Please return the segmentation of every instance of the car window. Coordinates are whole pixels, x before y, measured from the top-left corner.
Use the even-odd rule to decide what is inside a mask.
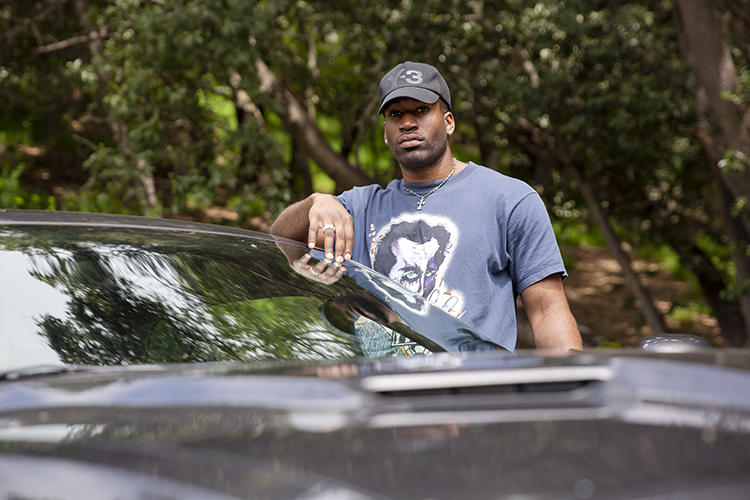
[[[353,266],[349,275],[330,287],[296,275],[274,241],[268,237],[244,237],[215,233],[200,233],[152,228],[30,225],[0,228],[0,274],[12,277],[0,293],[0,316],[3,328],[0,337],[0,370],[42,364],[104,365],[203,361],[337,358],[363,355],[373,357],[424,354],[447,349],[429,338],[430,321],[421,332],[412,326],[423,320],[425,305],[404,289],[368,269]],[[453,327],[459,338],[454,344],[468,346],[477,335]]]

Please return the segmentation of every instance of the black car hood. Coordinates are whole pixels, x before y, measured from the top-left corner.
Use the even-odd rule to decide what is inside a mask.
[[[22,377],[0,384],[0,484],[11,494],[27,498],[483,498],[636,498],[692,490],[700,498],[741,498],[750,486],[750,374],[746,371],[747,352],[729,352],[675,356],[638,355],[625,350],[614,356],[595,353],[558,358],[537,356],[436,356],[398,360],[349,360],[340,362],[244,364],[94,368],[53,376]],[[95,495],[81,496],[79,486],[96,478],[108,478]],[[44,483],[34,482],[31,476],[49,478]],[[50,474],[52,470],[65,470],[67,475]],[[41,494],[51,487],[57,495]],[[118,484],[134,485],[119,491]]]

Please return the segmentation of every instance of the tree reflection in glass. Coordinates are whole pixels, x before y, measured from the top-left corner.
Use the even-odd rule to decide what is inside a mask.
[[[318,307],[331,293],[300,296],[304,289],[294,286],[284,261],[282,266],[256,254],[251,263],[242,259],[226,259],[198,252],[186,252],[175,248],[85,243],[31,252],[35,277],[69,296],[67,318],[46,314],[37,320],[41,334],[65,363],[95,365],[233,360],[248,361],[279,359],[332,358],[355,355],[350,340],[339,332],[335,333],[326,328],[317,311]]]

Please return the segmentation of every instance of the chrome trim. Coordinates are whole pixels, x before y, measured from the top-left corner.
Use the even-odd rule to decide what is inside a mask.
[[[611,379],[613,375],[612,369],[607,366],[572,366],[570,367],[546,367],[484,371],[427,373],[371,376],[361,379],[361,387],[367,391],[380,393],[388,392],[439,389],[506,385],[545,383],[587,381],[605,381]]]

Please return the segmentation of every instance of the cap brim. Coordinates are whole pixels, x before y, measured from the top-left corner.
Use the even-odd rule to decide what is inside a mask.
[[[396,89],[384,97],[378,113],[383,114],[385,108],[394,100],[405,97],[412,98],[418,101],[430,104],[437,102],[440,98],[438,94],[430,90],[417,87],[402,87]]]

